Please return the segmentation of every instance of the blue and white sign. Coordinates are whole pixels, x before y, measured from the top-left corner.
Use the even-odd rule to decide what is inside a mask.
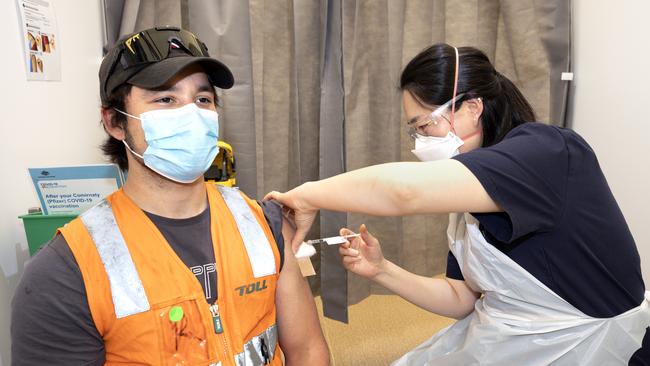
[[[65,167],[31,168],[28,169],[40,201],[43,214],[78,214],[93,206],[106,196],[118,189],[122,186],[124,179],[120,170],[115,164],[103,164],[101,165],[92,165]]]

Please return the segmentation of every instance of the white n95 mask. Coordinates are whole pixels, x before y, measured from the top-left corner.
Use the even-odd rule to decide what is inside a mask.
[[[135,155],[143,159],[145,165],[157,173],[171,180],[181,183],[191,183],[201,176],[211,165],[219,150],[217,145],[218,137],[218,115],[215,111],[199,108],[194,102],[179,108],[154,110],[142,113],[139,118],[118,110],[121,113],[141,121],[147,145],[148,145],[142,156],[133,151],[127,143],[123,141],[128,150]]]
[[[425,136],[418,136],[415,140],[415,149],[411,150],[416,157],[422,161],[431,161],[448,159],[459,154],[459,147],[464,144],[463,140],[450,131],[445,137]]]

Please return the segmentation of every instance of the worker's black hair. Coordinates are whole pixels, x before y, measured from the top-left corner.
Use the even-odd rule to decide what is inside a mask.
[[[497,71],[483,52],[473,47],[458,47],[459,57],[458,94],[464,93],[463,97],[457,102],[456,109],[460,107],[463,100],[481,97],[483,104],[483,111],[480,117],[483,128],[483,146],[489,146],[499,142],[513,128],[523,123],[535,121],[535,114],[532,107],[523,95],[511,81]],[[435,44],[422,51],[409,62],[402,72],[400,83],[400,89],[409,92],[419,102],[428,106],[440,106],[452,98],[453,92],[456,61],[454,48],[446,44]]]

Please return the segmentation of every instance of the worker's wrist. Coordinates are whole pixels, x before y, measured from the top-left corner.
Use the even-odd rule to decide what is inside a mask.
[[[318,192],[315,191],[314,184],[315,182],[306,182],[301,185],[297,187],[292,191],[294,194],[294,201],[297,209],[303,211],[316,211],[320,208],[315,206],[310,202],[311,197],[317,196]]]
[[[377,272],[370,279],[374,281],[379,283],[383,283],[391,276],[392,262],[389,261],[384,258],[382,258],[381,262],[376,266],[377,268]]]

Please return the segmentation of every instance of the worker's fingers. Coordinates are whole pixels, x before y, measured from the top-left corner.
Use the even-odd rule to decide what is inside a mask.
[[[343,227],[344,228],[341,228],[339,232],[341,236],[343,236],[355,234],[354,232],[347,228]]]
[[[342,236],[350,235],[354,234],[354,232],[344,227],[339,230],[339,234]],[[354,246],[351,246],[352,240],[348,239],[345,240],[347,241],[343,244],[346,247],[358,248],[358,245]]]
[[[295,253],[300,245],[304,240],[308,233],[316,217],[317,211],[296,211],[284,206],[283,209],[283,215],[288,222],[291,223],[294,230],[294,234],[291,240],[291,246],[294,252]]]
[[[361,261],[361,257],[354,257],[344,256],[342,260],[343,265],[347,268],[348,267]]]
[[[307,230],[303,230],[297,229],[291,242],[291,246],[294,253],[297,252],[298,249],[303,242],[307,234]]]
[[[339,246],[339,250],[340,252],[340,248],[349,249],[355,249],[351,247],[351,243],[348,241],[347,241]]]
[[[360,227],[359,232],[361,237],[366,244],[366,245],[371,246],[379,246],[379,241],[370,233],[364,223]]]
[[[363,246],[363,242],[359,237],[356,237],[352,238],[348,238],[346,241],[350,243],[350,247],[354,249],[358,250]],[[356,234],[352,231],[346,228],[341,228],[340,231],[340,235],[344,236],[348,235],[352,235]]]
[[[360,253],[358,250],[350,248],[346,248],[342,246],[340,246],[339,249],[339,253],[343,256],[358,257]]]
[[[263,201],[266,201],[274,199],[279,201],[282,202],[282,199],[283,193],[276,191],[271,191],[264,196]]]
[[[311,225],[311,223],[302,223],[296,222],[297,225],[296,230],[293,237],[291,242],[292,248],[295,252],[305,239],[307,235]]]
[[[309,214],[296,215],[295,219],[296,229],[294,236],[292,240],[292,247],[295,251],[298,247],[305,239],[317,214],[315,213]]]

